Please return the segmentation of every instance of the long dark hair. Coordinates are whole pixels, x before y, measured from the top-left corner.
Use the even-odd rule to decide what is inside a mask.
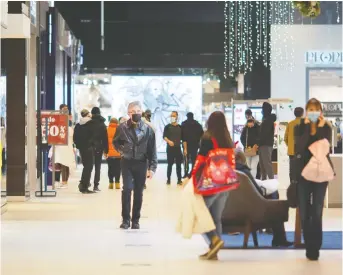
[[[217,140],[219,148],[234,148],[234,145],[229,131],[227,125],[225,115],[220,111],[216,111],[212,113],[208,119],[207,124],[207,130],[205,134],[204,135],[205,138],[214,138]]]

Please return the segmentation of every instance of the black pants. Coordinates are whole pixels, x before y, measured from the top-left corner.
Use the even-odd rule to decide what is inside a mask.
[[[2,151],[2,175],[6,175],[6,148],[3,148]]]
[[[122,215],[123,221],[129,222],[131,218],[130,214],[131,212],[131,195],[133,190],[133,198],[132,221],[135,222],[139,222],[143,198],[143,194],[144,186],[146,181],[147,169],[147,161],[129,160],[122,159],[121,162],[122,175],[123,179],[122,202]]]
[[[99,186],[101,171],[101,165],[102,161],[103,151],[102,149],[94,149],[94,163],[95,167],[94,184],[94,188],[97,188]]]
[[[108,167],[108,175],[109,181],[110,183],[114,183],[114,179],[116,184],[120,182],[121,166],[121,159],[119,158],[109,158],[107,159]]]
[[[289,172],[290,182],[294,182],[296,179],[296,166],[297,164],[295,156],[289,156]]]
[[[192,172],[197,155],[198,151],[198,146],[191,146],[187,145],[187,160],[188,160],[186,165],[185,166],[185,176],[190,176],[188,175]],[[191,160],[192,166],[191,170],[189,170],[189,163]]]
[[[299,207],[305,245],[307,252],[317,252],[320,250],[322,243],[322,218],[324,203],[325,196],[328,184],[329,183],[317,183],[306,181],[305,179],[301,178],[297,186],[298,193]]]
[[[181,148],[180,146],[176,146],[172,147],[168,146],[167,149],[167,160],[168,164],[167,171],[167,178],[169,182],[171,178],[172,168],[173,164],[176,163],[176,169],[178,181],[181,181],[182,178],[181,173],[181,166],[183,158]]]
[[[87,149],[80,149],[80,153],[83,166],[83,168],[80,185],[79,187],[80,191],[85,190],[87,190],[90,183],[91,175],[93,168],[93,162],[94,156],[93,149],[91,148]]]

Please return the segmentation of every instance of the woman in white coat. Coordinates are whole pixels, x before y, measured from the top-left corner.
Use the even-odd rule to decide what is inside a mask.
[[[70,124],[68,128],[68,145],[55,146],[55,160],[54,158],[55,163],[60,165],[61,172],[62,178],[62,185],[57,188],[65,187],[67,186],[70,174],[76,169],[76,163],[75,150],[73,146],[73,133],[74,133],[73,129]],[[49,155],[50,159],[52,156],[52,150],[51,148]]]

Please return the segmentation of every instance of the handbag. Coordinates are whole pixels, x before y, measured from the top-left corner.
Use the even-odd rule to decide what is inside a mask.
[[[244,155],[247,157],[253,157],[257,155],[257,153],[255,149],[250,147],[248,147],[248,132],[249,130],[247,126],[246,144],[246,148],[244,150]]]
[[[214,195],[221,192],[229,191],[237,189],[239,186],[238,176],[234,170],[235,168],[235,161],[234,148],[219,148],[216,140],[212,137],[213,149],[209,151],[206,157],[204,156],[198,155],[196,160],[192,174],[193,183],[194,187],[194,192],[201,195],[206,196]]]

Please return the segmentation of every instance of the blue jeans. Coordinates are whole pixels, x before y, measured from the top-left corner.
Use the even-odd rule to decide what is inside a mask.
[[[222,233],[222,224],[221,217],[222,219],[222,214],[224,210],[228,196],[229,196],[229,192],[223,192],[215,195],[209,196],[204,196],[204,199],[205,203],[209,210],[213,220],[216,227],[216,230],[211,231],[206,233],[205,234],[210,241],[211,241],[214,236],[216,236],[221,237]]]
[[[328,184],[329,183],[316,183],[307,181],[301,178],[298,184],[298,197],[301,220],[306,249],[308,251],[319,251],[321,247],[322,243],[322,218],[324,203],[325,196]]]

